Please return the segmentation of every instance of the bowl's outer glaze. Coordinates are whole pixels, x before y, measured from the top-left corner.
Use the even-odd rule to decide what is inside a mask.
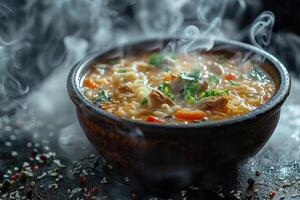
[[[140,126],[131,129],[112,120],[99,116],[94,116],[85,109],[78,109],[77,114],[81,125],[89,140],[103,157],[117,165],[123,169],[130,171],[141,170],[139,171],[156,170],[159,168],[182,168],[193,169],[193,171],[200,171],[211,168],[215,168],[230,164],[235,164],[248,158],[258,152],[267,141],[272,134],[279,120],[280,111],[276,111],[268,113],[253,120],[235,125],[230,125],[222,127],[208,128],[195,128],[187,129],[181,128],[165,130],[158,128],[153,129]],[[160,137],[150,138],[144,137],[141,135],[149,135],[159,131],[161,134],[167,132],[168,137]],[[181,136],[177,133],[186,133],[187,136]]]
[[[90,64],[101,58],[105,58],[112,53],[97,54],[87,58],[76,65],[70,73],[68,83],[68,90],[71,98],[77,107],[77,113],[79,121],[88,138],[100,154],[106,159],[127,172],[146,175],[150,179],[156,176],[152,172],[169,171],[175,171],[181,169],[186,169],[190,172],[197,173],[205,172],[209,169],[216,169],[221,166],[236,164],[247,159],[259,151],[268,140],[272,134],[278,122],[280,114],[280,107],[287,97],[290,89],[290,79],[285,69],[278,60],[265,52],[245,44],[233,42],[224,42],[220,43],[243,50],[249,50],[266,57],[276,69],[272,76],[280,83],[278,93],[265,105],[258,109],[254,113],[219,123],[213,122],[202,125],[182,126],[149,124],[145,123],[140,123],[130,120],[124,120],[101,111],[101,109],[93,107],[85,98],[79,95],[80,84],[80,80]],[[138,44],[144,46],[144,42]],[[152,42],[147,41],[147,45]]]

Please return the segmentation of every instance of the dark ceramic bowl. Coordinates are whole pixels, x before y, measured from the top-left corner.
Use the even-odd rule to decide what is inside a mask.
[[[183,39],[152,39],[118,47],[103,53],[96,53],[88,56],[75,65],[70,72],[68,79],[68,92],[76,107],[78,118],[81,125],[89,140],[103,157],[124,171],[141,177],[145,180],[153,180],[175,175],[187,177],[196,173],[203,173],[229,165],[234,165],[246,160],[258,152],[269,139],[277,125],[280,114],[280,108],[288,96],[290,89],[290,79],[287,70],[275,57],[264,51],[247,44],[233,41],[216,41],[212,51],[234,52],[239,51],[250,54],[252,58],[265,58],[262,66],[273,78],[277,87],[277,92],[269,101],[253,111],[241,116],[220,121],[207,121],[200,124],[178,125],[171,125],[157,124],[124,119],[106,112],[85,98],[81,89],[82,78],[90,67],[98,62],[107,60],[125,55],[147,52],[162,49],[172,40],[174,49],[181,45]]]

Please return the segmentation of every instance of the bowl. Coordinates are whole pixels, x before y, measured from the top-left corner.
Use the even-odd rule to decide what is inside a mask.
[[[204,174],[228,166],[234,166],[245,161],[259,151],[269,139],[277,126],[280,115],[280,108],[290,93],[290,78],[286,69],[280,61],[270,54],[263,50],[241,42],[226,40],[214,40],[214,46],[210,52],[216,52],[220,51],[229,53],[240,51],[251,55],[251,59],[263,59],[262,67],[274,78],[277,90],[273,97],[267,102],[256,109],[244,115],[219,121],[206,121],[200,124],[179,125],[157,124],[124,119],[106,112],[89,101],[83,94],[81,88],[82,79],[89,68],[101,60],[105,61],[125,55],[148,52],[163,49],[172,43],[175,49],[188,38],[164,38],[162,39],[149,39],[119,46],[104,52],[96,52],[84,58],[71,69],[67,82],[68,92],[76,108],[78,119],[83,130],[90,141],[99,153],[108,161],[123,172],[139,177],[143,182],[156,180],[167,179],[171,177],[180,177],[182,184],[187,184],[194,175]]]

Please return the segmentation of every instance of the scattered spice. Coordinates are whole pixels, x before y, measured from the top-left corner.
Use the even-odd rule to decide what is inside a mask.
[[[258,176],[262,175],[261,174],[261,172],[257,170],[256,172],[255,170],[255,175]]]
[[[137,200],[138,198],[137,194],[133,192],[131,195],[131,199],[133,200]]]
[[[90,188],[90,192],[92,193],[96,193],[98,190],[96,186],[94,186]]]
[[[83,176],[78,177],[80,178],[80,183],[81,185],[85,185],[87,182],[87,177],[82,175]]]
[[[274,198],[276,195],[277,194],[273,191],[270,191],[272,192],[268,192],[270,193],[268,194],[270,199]]]
[[[16,181],[19,177],[19,173],[17,173],[13,175],[12,174],[11,179],[12,181]]]

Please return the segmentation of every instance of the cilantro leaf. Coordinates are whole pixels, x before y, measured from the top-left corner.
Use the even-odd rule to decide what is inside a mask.
[[[154,53],[149,56],[149,60],[148,63],[150,64],[158,67],[163,63],[164,57],[162,54],[158,53]]]
[[[121,73],[126,73],[128,70],[125,68],[121,68],[116,72]]]
[[[220,83],[220,79],[216,76],[214,75],[210,75],[208,79],[208,82],[211,83],[216,84],[216,85]]]
[[[172,53],[152,53],[149,57],[148,63],[157,67],[161,67],[164,63],[165,58],[168,57],[173,58],[171,59],[176,59],[176,54]]]
[[[148,99],[147,98],[143,98],[141,102],[139,103],[143,106],[147,105],[148,101]]]
[[[158,90],[160,90],[162,92],[171,99],[173,100],[174,99],[174,95],[171,93],[171,89],[170,84],[166,83],[162,83],[164,84],[159,85]]]
[[[107,101],[109,99],[109,95],[107,91],[103,90],[101,90],[97,95],[96,102],[99,103],[105,101]]]
[[[179,75],[181,79],[188,81],[195,82],[199,82],[200,80],[200,72],[194,72],[190,73],[184,72],[180,72]]]
[[[184,88],[183,93],[182,93],[185,100],[190,103],[195,103],[197,101],[198,97],[199,85],[198,83],[190,82],[186,84]]]
[[[203,98],[209,97],[212,96],[220,96],[227,95],[231,92],[227,89],[222,90],[210,89],[211,90],[207,90],[205,91],[200,93],[200,97]]]

